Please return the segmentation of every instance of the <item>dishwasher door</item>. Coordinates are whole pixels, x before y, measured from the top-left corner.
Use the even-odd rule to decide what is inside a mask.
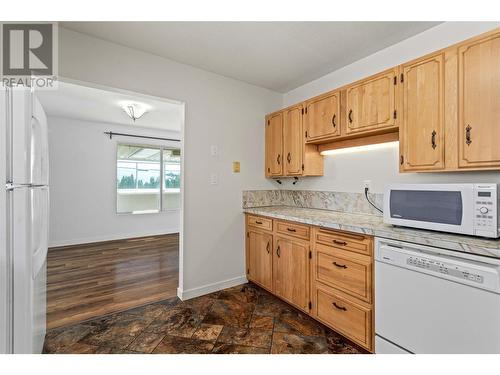
[[[425,247],[399,242],[397,243],[377,240],[375,271],[375,330],[378,337],[401,348],[413,353],[500,353],[500,321],[499,266],[468,259],[459,259],[454,256],[437,255],[425,251]],[[384,348],[379,346],[380,351],[375,348],[376,352],[382,352]]]

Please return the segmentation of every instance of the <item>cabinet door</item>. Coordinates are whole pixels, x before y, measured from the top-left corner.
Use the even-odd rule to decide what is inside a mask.
[[[307,103],[305,118],[306,122],[307,140],[309,141],[317,139],[335,137],[341,135],[340,128],[340,92],[336,91],[320,98],[314,99]]]
[[[279,296],[290,303],[306,311],[308,310],[309,296],[309,243],[298,241],[283,237],[277,237],[275,248],[275,253],[273,259],[273,268],[274,292]]]
[[[406,171],[417,170],[435,170],[444,168],[444,64],[444,57],[442,53],[403,65],[403,117],[400,132],[400,146],[402,170]]]
[[[279,112],[268,117],[266,122],[266,176],[282,176],[283,174],[283,113]]]
[[[346,90],[346,135],[367,131],[379,130],[385,128],[396,126],[396,96],[397,88],[396,81],[397,69],[393,69],[377,75],[350,86]]]
[[[459,99],[458,110],[459,167],[465,168],[472,167],[500,167],[500,149],[499,145],[500,135],[500,31],[487,37],[481,38],[461,46],[458,51],[458,95]]]
[[[247,275],[248,279],[253,281],[262,286],[272,291],[272,255],[273,239],[271,234],[264,233],[256,231],[248,231],[248,256]]]
[[[287,110],[284,113],[284,157],[285,175],[301,175],[302,173],[303,156],[304,146],[304,140],[302,126],[302,113],[303,109],[301,105]]]

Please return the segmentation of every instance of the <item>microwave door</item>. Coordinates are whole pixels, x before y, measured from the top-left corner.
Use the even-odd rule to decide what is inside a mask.
[[[394,187],[388,190],[388,200],[385,205],[384,221],[391,224],[448,232],[468,234],[473,234],[473,190],[472,186],[446,186],[442,185],[438,186],[427,185],[425,188],[408,186],[402,187]]]

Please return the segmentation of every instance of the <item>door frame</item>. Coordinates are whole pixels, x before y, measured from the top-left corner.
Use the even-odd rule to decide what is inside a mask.
[[[184,179],[185,173],[185,158],[184,156],[185,150],[184,146],[185,134],[186,102],[181,100],[156,96],[106,85],[99,84],[94,82],[78,80],[60,75],[57,79],[61,82],[92,88],[99,89],[146,99],[154,100],[182,106],[183,110],[183,114],[181,118],[180,131],[180,138],[179,147],[181,151],[181,172],[180,193],[181,199],[179,217],[179,255],[178,278],[177,296],[181,297],[183,289],[184,261],[184,222],[185,200],[185,183]]]

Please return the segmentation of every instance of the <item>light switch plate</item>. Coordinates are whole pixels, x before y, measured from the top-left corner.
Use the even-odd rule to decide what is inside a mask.
[[[210,152],[212,157],[217,157],[219,153],[218,146],[216,145],[211,145],[210,148]]]
[[[213,185],[217,185],[218,183],[218,175],[215,173],[211,173],[210,176],[210,184]]]

